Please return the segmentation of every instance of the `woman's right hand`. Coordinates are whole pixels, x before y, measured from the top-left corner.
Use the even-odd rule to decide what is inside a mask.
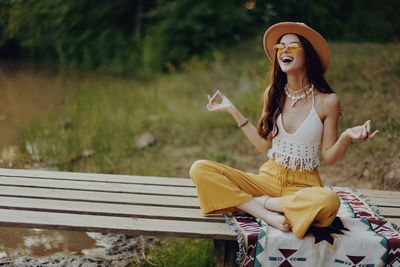
[[[370,133],[371,129],[371,120],[367,120],[363,125],[353,127],[346,130],[345,133],[348,136],[353,139],[355,139],[363,141],[368,141],[372,139],[379,131],[380,130],[375,130],[372,134]]]
[[[215,94],[211,97],[208,94],[209,102],[207,105],[207,110],[210,112],[232,112],[235,108],[235,107],[229,99],[218,90],[217,90]],[[221,102],[219,103],[216,102],[218,95],[221,99]]]

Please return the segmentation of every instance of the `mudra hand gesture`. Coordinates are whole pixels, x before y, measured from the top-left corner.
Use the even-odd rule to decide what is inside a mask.
[[[347,137],[348,136],[352,138],[364,141],[371,140],[379,131],[380,130],[375,130],[371,135],[370,130],[371,132],[370,128],[371,120],[367,120],[363,125],[353,127],[346,130]]]
[[[230,112],[234,107],[234,106],[230,100],[218,90],[217,90],[215,94],[211,97],[208,94],[209,102],[207,105],[207,110],[211,112]],[[221,99],[221,103],[216,103],[216,98],[219,96]]]

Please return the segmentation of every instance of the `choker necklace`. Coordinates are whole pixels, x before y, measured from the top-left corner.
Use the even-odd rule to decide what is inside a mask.
[[[312,91],[314,87],[314,85],[313,84],[309,84],[298,91],[294,91],[289,88],[286,83],[284,90],[285,88],[285,93],[292,101],[292,102],[291,106],[294,107],[294,106],[299,100],[304,98],[309,95]]]

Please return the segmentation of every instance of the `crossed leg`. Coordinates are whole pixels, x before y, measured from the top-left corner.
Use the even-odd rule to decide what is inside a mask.
[[[282,214],[268,209],[261,204],[260,203],[258,199],[263,197],[257,197],[259,198],[255,198],[248,202],[238,206],[237,207],[242,210],[250,214],[255,217],[263,220],[270,225],[281,230],[282,231],[287,232],[290,230],[289,225],[289,223],[286,217]]]
[[[264,206],[267,210],[278,212],[285,212],[285,217],[290,226],[291,229],[295,236],[299,238],[303,238],[309,226],[312,225],[319,227],[326,227],[330,225],[336,216],[340,206],[340,200],[335,192],[329,189],[321,187],[311,187],[307,188],[304,188],[293,193],[282,197],[274,197],[264,196],[256,197],[255,199],[259,204]]]
[[[190,170],[190,175],[197,188],[201,208],[204,214],[223,211],[232,208],[239,209],[265,221],[272,226],[284,231],[291,230],[296,237],[303,238],[307,230],[311,224],[321,227],[329,226],[335,217],[340,205],[340,201],[337,195],[332,191],[322,187],[323,185],[317,173],[309,174],[298,173],[299,177],[303,176],[303,180],[308,182],[305,188],[300,188],[296,186],[292,187],[285,187],[283,191],[277,177],[280,167],[269,161],[261,167],[260,174],[247,173],[219,163],[205,160],[195,161]],[[273,197],[269,199],[265,199],[269,196]]]
[[[265,196],[255,197],[255,200],[260,203],[263,207],[270,211],[272,211],[282,213],[284,212],[277,198],[275,198],[264,195]]]
[[[287,218],[281,214],[268,209],[258,202],[254,197],[266,194],[276,196],[280,190],[280,185],[277,180],[274,173],[253,174],[244,172],[223,164],[206,160],[199,160],[194,163],[190,170],[190,175],[197,188],[201,208],[204,214],[221,213],[233,210],[229,207],[234,207],[265,221],[272,226],[284,231],[289,231],[289,226]]]

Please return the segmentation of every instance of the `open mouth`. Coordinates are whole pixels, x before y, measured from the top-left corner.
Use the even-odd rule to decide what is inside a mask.
[[[289,56],[283,56],[281,59],[282,62],[285,63],[290,63],[295,59],[293,57]]]

